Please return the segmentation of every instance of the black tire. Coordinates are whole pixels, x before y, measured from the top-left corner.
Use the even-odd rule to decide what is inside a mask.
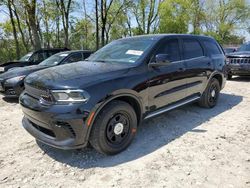
[[[232,79],[232,75],[230,74],[227,75],[227,80],[231,80]]]
[[[216,78],[212,78],[208,84],[206,89],[202,95],[200,101],[199,100],[199,104],[201,107],[210,108],[214,108],[212,107],[216,106],[219,96],[220,92],[220,86],[219,82]]]
[[[135,111],[132,106],[125,102],[117,100],[115,100],[106,105],[100,112],[97,116],[92,126],[93,126],[91,131],[90,138],[90,144],[99,152],[104,154],[113,155],[118,153],[124,150],[129,146],[133,139],[137,130],[137,117]]]

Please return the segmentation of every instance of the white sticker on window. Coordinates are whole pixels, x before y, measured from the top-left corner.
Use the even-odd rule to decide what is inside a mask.
[[[126,54],[139,56],[143,54],[143,51],[135,50],[128,50],[126,53]]]
[[[60,56],[64,57],[68,56],[68,54],[60,54]]]

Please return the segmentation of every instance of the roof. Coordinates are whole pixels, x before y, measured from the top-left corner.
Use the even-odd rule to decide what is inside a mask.
[[[87,50],[71,50],[67,51],[63,51],[55,54],[67,54],[79,52],[83,52],[84,53],[85,52],[90,53],[93,51]]]
[[[165,37],[172,37],[170,36],[177,37],[195,37],[204,38],[213,39],[213,37],[202,35],[186,34],[150,34],[146,35],[140,35],[124,38],[122,39],[130,39],[139,38],[137,39],[142,38],[146,38],[144,39],[150,38],[152,40],[157,40],[161,39]],[[122,40],[121,38],[120,40]]]

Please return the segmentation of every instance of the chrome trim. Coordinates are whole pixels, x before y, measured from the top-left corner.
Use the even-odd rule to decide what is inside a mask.
[[[156,112],[153,112],[145,117],[144,119],[148,119],[155,116],[160,114],[171,110],[184,105],[190,103],[199,99],[201,98],[197,96],[198,97],[195,97],[191,99],[185,101],[174,105],[171,105],[163,109],[155,111]]]

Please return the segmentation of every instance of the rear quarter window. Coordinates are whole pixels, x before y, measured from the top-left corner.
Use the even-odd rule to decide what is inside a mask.
[[[218,46],[215,42],[206,40],[204,41],[203,42],[205,47],[207,51],[210,55],[215,55],[222,54],[222,53]]]
[[[183,39],[183,51],[184,59],[188,59],[200,57],[204,56],[204,53],[202,48],[198,40],[194,39]]]

